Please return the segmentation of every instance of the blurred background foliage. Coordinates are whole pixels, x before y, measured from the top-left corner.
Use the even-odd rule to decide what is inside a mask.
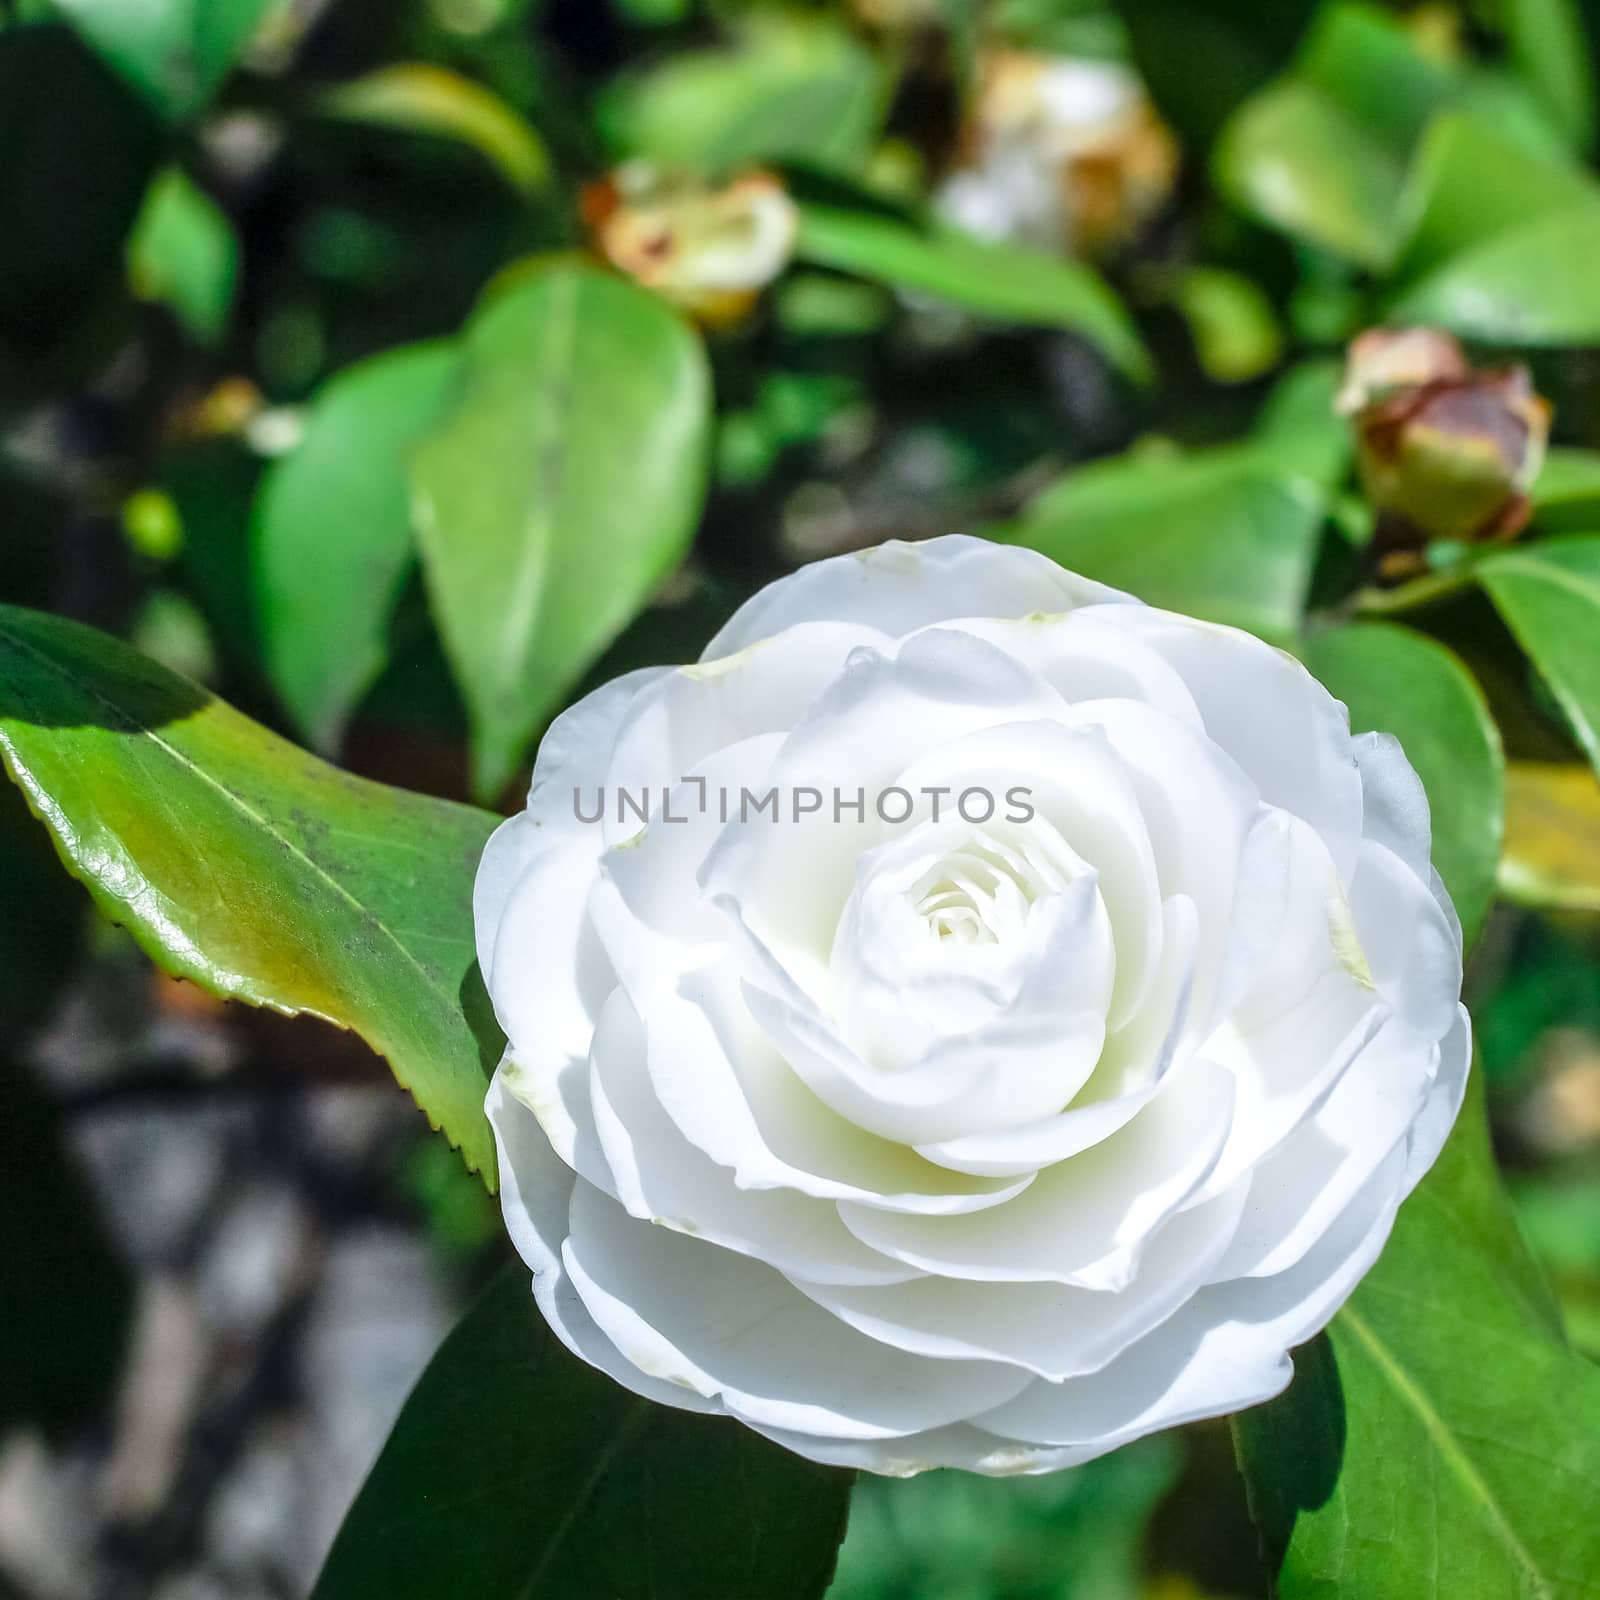
[[[1433,795],[1440,865],[1477,947],[1468,975],[1497,1156],[1580,1350],[1600,1347],[1600,272],[1593,1],[1185,0],[0,0],[0,599],[91,621],[354,771],[442,796],[515,804],[541,727],[584,687],[635,665],[692,658],[740,599],[801,561],[894,538],[970,530],[1024,543],[1152,602],[1248,628],[1304,656],[1366,726],[1400,730]],[[0,1148],[0,1594],[301,1594],[441,1320],[501,1257],[492,1203],[418,1122],[371,1109],[384,1073],[325,1031],[236,1014],[150,974],[127,938],[92,922],[14,793],[0,793]],[[1039,1482],[863,1482],[834,1592],[845,1600],[1216,1600],[1265,1592],[1224,1430],[1202,1427]],[[334,1446],[318,1433],[328,1300],[373,1230],[422,1248],[416,1336]],[[309,1455],[334,1460],[308,1518],[291,1481]],[[261,1280],[216,1279],[245,1230]]]

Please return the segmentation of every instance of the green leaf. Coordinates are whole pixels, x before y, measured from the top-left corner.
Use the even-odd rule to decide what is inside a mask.
[[[694,1415],[641,1400],[569,1354],[540,1321],[523,1267],[506,1268],[441,1346],[411,1396],[335,1541],[311,1600],[434,1600],[457,1595],[489,1600],[812,1600],[827,1588],[846,1518],[852,1474],[814,1465],[773,1445],[732,1419]]]
[[[1247,103],[1225,128],[1213,154],[1213,177],[1219,189],[1239,207],[1271,225],[1368,268],[1382,269],[1392,253],[1394,218],[1403,184],[1401,162],[1371,133],[1314,85],[1289,79],[1266,90]]]
[[[1252,448],[1291,471],[1302,474],[1331,491],[1339,487],[1349,474],[1354,444],[1350,423],[1335,410],[1335,400],[1343,378],[1342,362],[1331,358],[1312,358],[1291,369],[1278,381],[1262,406],[1251,435]]]
[[[117,71],[164,116],[173,121],[183,121],[206,105],[249,42],[274,0],[61,0],[54,3]]]
[[[1595,644],[1600,635],[1600,536],[1547,541],[1493,557],[1477,568],[1478,576],[1506,622],[1566,713],[1580,745],[1600,772],[1600,653]]]
[[[41,613],[0,606],[0,755],[64,859],[110,918],[127,926],[157,964],[216,993],[289,1013],[309,1013],[354,1030],[384,1056],[429,1118],[491,1182],[495,1153],[481,1102],[500,1042],[475,963],[471,895],[477,859],[495,819],[486,813],[350,777],[293,747],[204,691],[94,629]]]
[[[1175,301],[1188,323],[1200,365],[1210,379],[1219,383],[1241,383],[1261,377],[1280,361],[1284,339],[1268,296],[1252,278],[1228,269],[1198,266],[1187,269],[1177,283]]]
[[[1500,0],[1501,24],[1508,41],[1513,64],[1536,93],[1574,146],[1587,146],[1593,138],[1595,118],[1595,89],[1590,42],[1586,37],[1582,18],[1574,0]]]
[[[1600,786],[1593,771],[1579,763],[1514,762],[1508,768],[1505,852],[1499,870],[1499,888],[1508,898],[1526,907],[1600,913]]]
[[[1600,206],[1600,187],[1576,164],[1534,154],[1477,117],[1451,113],[1438,118],[1425,135],[1408,178],[1401,206],[1400,247],[1394,272],[1397,280],[1412,281],[1482,242],[1542,216],[1587,205]]]
[[[797,13],[759,12],[743,18],[723,46],[671,54],[658,65],[617,80],[601,102],[601,126],[620,154],[645,156],[666,164],[715,171],[763,161],[793,161],[823,169],[851,172],[860,166],[877,140],[886,105],[886,80],[871,52],[853,34],[829,18]]]
[[[1318,0],[1278,0],[1270,6],[1242,7],[1234,0],[1141,0],[1119,9],[1136,64],[1164,118],[1176,127],[1187,147],[1199,152],[1208,149],[1227,114],[1286,66],[1318,7]],[[1196,60],[1205,60],[1205,72],[1195,71]]]
[[[988,319],[1066,329],[1092,340],[1114,364],[1135,378],[1149,377],[1149,358],[1122,303],[1093,269],[1083,263],[986,240],[943,226],[922,227],[896,216],[809,203],[802,206],[796,255],[801,260],[947,301]]]
[[[1553,1296],[1520,1237],[1493,1167],[1479,1073],[1475,1072],[1467,1103],[1438,1164],[1404,1205],[1386,1251],[1322,1339],[1298,1352],[1296,1379],[1284,1396],[1234,1418],[1236,1446],[1281,1600],[1415,1600],[1424,1595],[1463,1600],[1592,1600],[1600,1567],[1600,1371],[1566,1346]]]
[[[504,787],[540,724],[686,552],[701,509],[710,427],[710,386],[704,349],[691,330],[657,299],[621,280],[564,261],[537,271],[489,302],[469,323],[464,339],[464,373],[456,405],[412,457],[412,507],[434,611],[473,721],[475,789],[487,797]]]
[[[1543,532],[1577,532],[1600,527],[1600,452],[1566,447],[1552,447],[1547,453],[1541,472],[1530,490],[1534,527]]]
[[[1314,635],[1306,644],[1305,661],[1331,692],[1349,707],[1353,731],[1381,730],[1396,735],[1423,783],[1432,815],[1434,861],[1450,893],[1470,947],[1492,902],[1505,818],[1505,769],[1500,737],[1481,690],[1466,667],[1446,647],[1398,625],[1383,623],[1357,623]]]
[[[1131,592],[1154,605],[1245,628],[1281,642],[1298,632],[1323,519],[1324,495],[1314,482],[1247,447],[1236,446],[1185,455],[1138,452],[1075,470],[1039,498],[998,537],[1039,550],[1071,570]]]
[[[1391,12],[1366,0],[1326,5],[1308,35],[1295,63],[1294,76],[1320,91],[1395,156],[1405,154],[1432,116],[1461,92],[1462,76],[1452,64],[1423,52],[1416,34]]]
[[[1565,149],[1540,101],[1516,80],[1503,73],[1456,64],[1425,52],[1413,31],[1391,14],[1368,4],[1340,4],[1326,8],[1289,73],[1238,108],[1212,155],[1218,186],[1244,209],[1289,234],[1372,270],[1387,271],[1399,240],[1414,224],[1416,179],[1406,187],[1402,177],[1429,122],[1451,108],[1471,113],[1496,128],[1500,140],[1550,157]]]
[[[229,219],[179,168],[171,167],[156,175],[128,243],[129,283],[138,298],[165,303],[193,336],[204,344],[217,344],[225,333],[232,308],[240,263],[240,244]]]
[[[1471,338],[1488,342],[1536,346],[1586,345],[1600,343],[1600,279],[1590,268],[1600,250],[1600,208],[1588,203],[1539,216],[1499,232],[1450,258],[1406,290],[1390,308],[1391,320],[1438,324]]]
[[[322,116],[457,141],[477,151],[514,190],[527,195],[547,185],[551,175],[549,156],[542,139],[524,118],[488,89],[448,69],[429,63],[398,63],[321,93],[314,103]]]
[[[258,492],[253,519],[254,591],[264,658],[271,680],[304,736],[320,750],[335,747],[348,718],[387,660],[386,627],[412,561],[412,536],[405,472],[413,446],[442,415],[460,375],[461,359],[454,343],[432,342],[390,350],[336,375],[316,396],[300,444],[268,472]]]
[[[1330,5],[1318,18],[1289,73],[1247,101],[1230,120],[1213,152],[1212,167],[1217,185],[1234,203],[1274,227],[1368,268],[1384,269],[1392,254],[1405,162],[1427,118],[1461,91],[1460,81],[1450,70],[1422,56],[1410,34],[1390,16],[1363,4]]]

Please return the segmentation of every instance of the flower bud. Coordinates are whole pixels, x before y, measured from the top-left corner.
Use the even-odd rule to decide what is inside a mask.
[[[665,172],[645,161],[625,163],[584,195],[584,215],[598,249],[619,269],[707,325],[720,326],[742,320],[754,306],[761,291],[781,274],[790,260],[798,225],[798,212],[777,176],[761,171],[748,172],[720,187]]]
[[[1337,408],[1354,420],[1363,486],[1379,517],[1379,572],[1396,577],[1422,566],[1420,550],[1431,541],[1476,541],[1511,538],[1525,525],[1530,511],[1526,491],[1542,465],[1552,409],[1535,391],[1526,366],[1472,369],[1456,339],[1434,329],[1370,330],[1353,341]]]
[[[996,49],[980,61],[977,93],[968,116],[957,166],[940,190],[939,207],[951,220],[983,236],[1085,254],[1102,254],[1126,242],[1169,196],[1179,160],[1175,139],[1155,112],[1138,77],[1124,65],[1108,62]]]

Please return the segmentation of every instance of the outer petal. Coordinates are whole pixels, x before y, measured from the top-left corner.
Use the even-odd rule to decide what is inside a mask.
[[[1240,631],[1148,608],[1125,611],[1122,623],[1157,649],[1179,671],[1199,708],[1208,735],[1230,755],[1256,785],[1264,801],[1303,818],[1323,838],[1344,881],[1349,881],[1362,831],[1362,783],[1351,746],[1346,710],[1293,658]]]
[[[534,1298],[547,1323],[571,1352],[638,1394],[678,1408],[704,1412],[719,1409],[716,1403],[686,1388],[647,1376],[626,1360],[593,1321],[568,1280],[560,1257],[573,1195],[581,1180],[556,1156],[531,1113],[505,1091],[498,1073],[485,1100],[498,1151],[503,1213],[512,1242],[533,1273]]]
[[[1026,1443],[1083,1448],[1083,1460],[1153,1431],[1243,1408],[1271,1397],[1288,1384],[1293,1368],[1287,1352],[1325,1326],[1379,1254],[1394,1221],[1401,1157],[1394,1153],[1314,1249],[1285,1273],[1212,1286],[1197,1293],[1181,1310],[1091,1378],[1055,1385],[1035,1384],[1012,1401],[971,1421],[985,1430]]]
[[[563,1250],[565,1266],[595,1322],[640,1371],[721,1399],[734,1413],[778,1427],[859,1438],[893,1437],[953,1422],[1014,1396],[1027,1382],[1027,1374],[995,1361],[925,1361],[858,1334],[805,1298],[777,1272],[738,1254],[633,1220],[618,1206],[585,1185],[574,1192],[570,1233]]]
[[[797,623],[821,620],[862,623],[897,637],[931,624],[969,616],[1014,617],[1069,611],[1083,605],[1128,599],[1118,592],[1071,574],[1036,552],[957,534],[916,545],[893,540],[867,550],[819,561],[766,588],[742,606],[706,648],[701,660],[712,661],[732,654]]]

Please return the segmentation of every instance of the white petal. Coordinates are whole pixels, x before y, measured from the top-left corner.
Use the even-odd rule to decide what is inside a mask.
[[[1234,759],[1256,786],[1264,801],[1304,818],[1326,842],[1342,879],[1348,883],[1362,831],[1362,784],[1351,744],[1346,710],[1295,659],[1238,630],[1146,608],[1125,612],[1124,624],[1159,650],[1183,677],[1203,717],[1208,735]]]
[[[1430,873],[1420,879],[1402,859],[1380,843],[1363,841],[1349,898],[1355,930],[1378,992],[1424,1039],[1437,1039],[1451,1027],[1463,982],[1461,929],[1429,887]]]
[[[656,793],[698,769],[717,751],[764,734],[789,733],[816,699],[843,672],[850,653],[857,648],[890,649],[893,642],[880,630],[858,623],[806,623],[713,662],[669,670],[634,697],[618,729],[604,779],[610,792],[605,818],[607,844],[616,844],[638,826],[629,810],[618,816],[617,791]]]
[[[1065,712],[1064,704],[1053,690],[1003,652],[969,635],[940,629],[918,634],[891,657],[863,649],[853,653],[843,675],[822,695],[790,735],[769,771],[784,813],[780,822],[749,813],[731,821],[708,858],[700,881],[709,896],[732,898],[748,922],[807,988],[801,969],[807,961],[819,969],[826,961],[841,914],[854,884],[856,859],[896,831],[879,813],[877,799],[922,754],[978,729],[1026,718],[1043,719]],[[864,820],[836,820],[832,807],[833,791],[852,795],[864,790]],[[793,804],[802,789],[813,789],[825,802],[816,810],[796,816]]]
[[[1095,880],[1084,879],[1053,901],[1041,921],[1040,960],[1012,1004],[979,1026],[935,1040],[921,1055],[889,1069],[865,1061],[792,983],[752,934],[746,948],[762,963],[759,983],[747,983],[743,994],[750,1013],[797,1075],[821,1101],[857,1127],[903,1146],[1030,1121],[1066,1105],[1094,1070],[1104,1037],[1104,1023],[1074,986],[1057,976],[1080,949],[1089,975],[1095,972],[1095,950],[1109,945]]]
[[[1422,1110],[1412,1127],[1407,1147],[1403,1192],[1408,1195],[1436,1160],[1460,1110],[1468,1078],[1472,1051],[1470,1018],[1465,1006],[1459,1006],[1451,1028],[1440,1045],[1437,1067]]]
[[[572,1113],[574,1100],[586,1095],[587,1057],[601,1007],[617,980],[589,917],[588,902],[597,869],[592,852],[552,835],[544,838],[513,889],[501,919],[485,980],[516,1067],[515,1093],[536,1112],[566,1160],[573,1161],[578,1128]]]
[[[1122,1029],[1109,1036],[1094,1074],[1067,1110],[1035,1123],[918,1146],[919,1154],[955,1170],[985,1176],[1011,1176],[1032,1172],[1076,1155],[1118,1131],[1154,1097],[1177,1058],[1188,1017],[1188,995],[1194,967],[1197,921],[1192,902],[1178,895],[1163,906],[1164,929],[1158,973],[1137,1015]]]
[[[1209,1023],[1223,994],[1238,925],[1234,901],[1246,845],[1262,810],[1254,785],[1223,750],[1187,725],[1137,702],[1113,700],[1074,706],[1073,720],[1105,737],[1122,767],[1144,825],[1162,898],[1181,893],[1194,903],[1201,931],[1200,959],[1191,1000],[1197,1024]]]
[[[668,674],[670,668],[640,668],[603,685],[558,715],[541,740],[536,756],[528,802],[528,814],[540,828],[568,832],[590,828],[575,815],[574,791],[583,792],[583,809],[589,812],[593,787],[605,782],[618,734],[635,702]]]
[[[659,1105],[644,1067],[645,1031],[625,996],[612,1002],[623,1011],[626,1026],[597,1035],[592,1096],[599,1139],[614,1180],[614,1193],[631,1214],[760,1259],[788,1274],[841,1283],[901,1282],[915,1272],[863,1246],[842,1224],[835,1204],[786,1189],[737,1189],[732,1172],[715,1164],[683,1137]]]
[[[1014,1443],[963,1422],[894,1439],[865,1441],[806,1435],[752,1424],[759,1433],[790,1450],[822,1463],[901,1479],[937,1468],[950,1468],[999,1477],[1038,1474],[1076,1465],[1100,1453],[1091,1447],[1050,1447]]]
[[[863,622],[892,635],[903,635],[930,624],[968,616],[1023,617],[1035,612],[1060,613],[1082,605],[1127,599],[1118,592],[1068,573],[1036,552],[965,536],[953,535],[917,544],[890,541],[866,550],[818,562],[772,584],[744,604],[709,644],[701,659],[712,662],[799,623],[820,620]]]
[[[618,1206],[585,1185],[574,1193],[564,1264],[588,1311],[621,1352],[647,1375],[689,1387],[707,1398],[717,1396],[736,1414],[779,1428],[859,1438],[888,1437],[954,1422],[1012,1396],[1027,1382],[1025,1374],[997,1362],[924,1361],[854,1332],[811,1302],[778,1272],[740,1255],[631,1218]]]
[[[1253,990],[1241,1000],[1203,1047],[1203,1054],[1234,1072],[1239,1090],[1232,1135],[1206,1191],[1230,1185],[1273,1150],[1319,1106],[1389,1014],[1365,969],[1341,885],[1323,841],[1300,819],[1279,811],[1271,814],[1281,847],[1280,870],[1287,893],[1285,917],[1277,929],[1272,958]]]
[[[781,735],[765,734],[716,750],[663,795],[657,789],[650,822],[604,853],[598,865],[629,915],[656,937],[646,943],[652,953],[659,941],[686,946],[727,944],[726,920],[700,891],[696,876],[723,829],[723,796],[736,796],[742,786],[761,784],[781,743]],[[620,972],[650,955],[641,954],[621,919],[609,916],[599,924],[614,964]],[[690,950],[677,951],[673,959],[688,961]]]
[[[496,1141],[504,1218],[512,1242],[533,1273],[534,1300],[551,1329],[571,1352],[633,1391],[661,1403],[702,1413],[721,1408],[692,1391],[647,1377],[624,1358],[597,1327],[566,1278],[561,1256],[574,1191],[581,1181],[554,1153],[531,1114],[505,1091],[498,1075],[486,1097],[486,1108]]]
[[[1353,1061],[1324,1103],[1249,1175],[1249,1198],[1238,1235],[1214,1271],[1215,1280],[1273,1275],[1295,1265],[1344,1211],[1398,1147],[1403,1146],[1434,1080],[1437,1047],[1394,1018]]]
[[[1419,877],[1428,878],[1431,841],[1430,803],[1420,779],[1411,766],[1398,740],[1388,733],[1370,732],[1353,737],[1352,745],[1363,787],[1363,836],[1394,851]]]
[[[1205,727],[1193,697],[1179,672],[1155,649],[1121,623],[1123,608],[1114,604],[1102,609],[1092,605],[1060,615],[1035,615],[1013,620],[972,617],[962,619],[957,626],[992,642],[1026,664],[1072,704],[1102,699],[1124,699],[1145,704],[1202,732]]]
[[[1086,1151],[1041,1172],[1027,1191],[1004,1205],[966,1216],[936,1217],[894,1214],[846,1203],[839,1212],[852,1233],[879,1252],[935,1274],[978,1282],[1029,1282],[1074,1284],[1088,1289],[1119,1290],[1132,1279],[1139,1264],[1139,1250],[1192,1195],[1211,1170],[1227,1136],[1233,1097],[1232,1079],[1227,1073],[1198,1061],[1167,1084],[1161,1093],[1122,1129]]]
[[[993,1180],[956,1173],[924,1160],[907,1147],[865,1133],[829,1109],[795,1076],[748,1014],[736,975],[723,966],[699,969],[632,997],[647,1032],[647,1067],[659,1102],[686,1138],[719,1164],[732,1170],[741,1189],[791,1188],[820,1199],[849,1199],[894,1210],[958,1213],[998,1204],[1025,1188],[1032,1176]]]
[[[1244,1199],[1240,1190],[1175,1215],[1148,1244],[1138,1275],[1120,1293],[1043,1283],[991,1283],[977,1287],[961,1280],[927,1277],[895,1286],[855,1288],[799,1284],[813,1298],[871,1337],[942,1361],[991,1360],[1015,1363],[1034,1375],[1054,1381],[1098,1371],[1191,1299],[1230,1240]]]
[[[1244,1279],[1203,1289],[1170,1318],[1091,1377],[1058,1384],[1037,1383],[1000,1408],[969,1420],[988,1431],[1026,1443],[1080,1447],[1099,1455],[1144,1434],[1240,1409],[1269,1398],[1284,1389],[1294,1371],[1287,1352],[1325,1326],[1379,1255],[1395,1217],[1401,1156],[1394,1152],[1340,1219],[1293,1268],[1273,1277]]]

